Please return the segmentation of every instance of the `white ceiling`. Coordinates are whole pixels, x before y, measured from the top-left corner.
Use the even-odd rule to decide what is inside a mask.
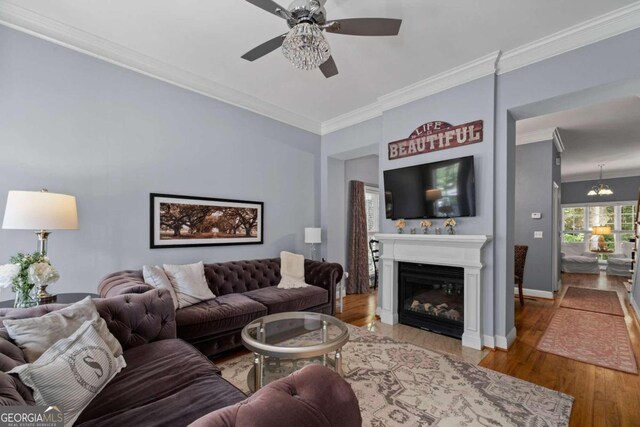
[[[507,51],[626,5],[633,4],[633,0],[459,0],[455,1],[439,0],[328,0],[326,6],[328,18],[375,17],[403,18],[404,22],[398,37],[354,37],[331,34],[327,36],[341,74],[326,80],[319,71],[306,72],[293,69],[278,50],[252,64],[239,57],[248,50],[288,29],[284,21],[242,0],[194,0],[190,1],[144,0],[82,0],[0,0],[0,6],[17,7],[60,24],[68,33],[72,30],[87,33],[109,43],[119,45],[170,67],[249,95],[260,101],[318,123],[373,103],[379,97],[498,50]]]
[[[640,176],[640,97],[632,96],[606,102],[523,120],[517,122],[517,139],[521,143],[528,135],[545,134],[550,136],[554,128],[558,128],[565,151],[562,156],[562,181],[574,181],[598,178],[599,173],[598,164],[604,164],[603,177]]]

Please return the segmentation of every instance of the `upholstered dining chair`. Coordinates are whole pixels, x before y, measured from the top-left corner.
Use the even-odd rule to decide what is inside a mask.
[[[514,279],[518,286],[519,297],[520,305],[523,306],[524,304],[523,289],[523,283],[524,273],[526,258],[528,250],[528,246],[524,245],[515,245],[514,270]]]

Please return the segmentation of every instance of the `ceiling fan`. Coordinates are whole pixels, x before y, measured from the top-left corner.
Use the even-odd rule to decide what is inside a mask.
[[[284,55],[295,67],[306,70],[314,69],[319,67],[324,76],[328,78],[338,74],[337,66],[331,55],[330,47],[321,31],[337,34],[363,36],[396,36],[399,32],[402,20],[398,19],[378,18],[361,18],[343,19],[327,21],[324,5],[327,0],[294,0],[287,10],[272,0],[245,0],[250,3],[287,21],[290,31],[274,38],[245,53],[242,58],[249,61],[254,61],[281,47]]]

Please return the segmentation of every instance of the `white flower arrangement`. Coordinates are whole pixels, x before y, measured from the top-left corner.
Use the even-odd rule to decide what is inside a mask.
[[[424,228],[428,228],[433,226],[432,221],[428,220],[421,220],[420,223],[420,227]]]
[[[395,223],[395,227],[397,228],[399,233],[402,233],[403,230],[406,226],[406,221],[403,219],[398,219]]]
[[[47,262],[38,262],[30,265],[28,269],[28,281],[33,284],[37,286],[47,286],[57,281],[60,277],[56,269]]]
[[[12,286],[14,281],[18,276],[20,272],[20,265],[11,263],[9,264],[0,265],[0,288],[6,289]]]

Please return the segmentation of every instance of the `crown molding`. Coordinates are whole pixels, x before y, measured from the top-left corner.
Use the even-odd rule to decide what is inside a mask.
[[[366,121],[381,116],[383,112],[382,108],[379,102],[375,102],[373,103],[346,113],[323,122],[321,125],[321,136],[335,131],[355,125]]]
[[[209,97],[313,133],[320,134],[320,124],[316,121],[226,86],[214,81],[166,63],[110,41],[59,22],[13,4],[0,2],[0,24],[108,62]]]
[[[564,152],[565,151],[565,147],[563,143],[561,135],[560,128],[555,128],[554,132],[553,133],[553,138],[554,146],[555,144],[557,150],[560,154]]]
[[[545,128],[525,133],[521,133],[516,135],[516,145],[522,145],[546,141],[552,141],[554,134],[556,128],[552,127],[553,128]]]
[[[453,68],[441,73],[377,98],[383,112],[432,95],[477,79],[485,76],[494,74],[496,70],[496,65],[500,56],[500,51],[496,51],[462,65]]]
[[[640,1],[631,4],[586,21],[506,52],[502,55],[497,68],[497,74],[503,74],[590,44],[598,42],[634,29],[640,28]]]
[[[463,84],[495,73],[497,62],[501,51],[496,51],[467,63],[382,96],[375,102],[323,122],[321,128],[322,135],[326,134],[381,116],[384,112]]]

